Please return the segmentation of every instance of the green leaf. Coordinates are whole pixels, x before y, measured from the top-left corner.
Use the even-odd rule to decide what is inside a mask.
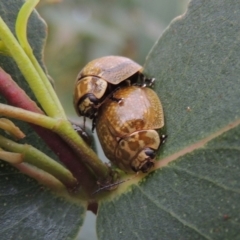
[[[84,205],[68,202],[66,199],[56,196],[36,183],[35,181],[27,177],[15,170],[7,164],[1,163],[0,168],[0,180],[1,178],[0,197],[1,201],[0,208],[0,222],[1,226],[0,235],[2,240],[17,239],[62,239],[62,240],[74,238],[83,222],[83,220],[85,213],[85,209]]]
[[[97,229],[99,239],[224,239],[239,239],[240,209],[240,147],[240,90],[240,34],[239,30],[240,16],[240,1],[193,0],[189,5],[188,11],[182,16],[174,20],[153,48],[146,61],[145,72],[156,78],[155,86],[163,105],[166,123],[163,132],[168,135],[167,141],[160,152],[159,160],[156,164],[155,171],[151,173],[139,183],[131,186],[126,192],[116,198],[102,201],[98,212]]]
[[[52,193],[44,188],[35,181],[20,173],[5,162],[0,161],[0,197],[1,201],[0,208],[0,223],[1,227],[0,234],[0,238],[4,240],[13,239],[64,239],[70,239],[76,236],[83,221],[86,210],[86,203],[80,202],[73,202],[69,197],[69,201],[64,198]],[[28,39],[35,55],[44,68],[42,57],[43,48],[46,37],[46,25],[35,11],[30,17],[28,25]],[[35,98],[24,78],[18,68],[16,64],[11,57],[0,55],[0,65],[5,71],[9,73],[22,89],[35,101]],[[15,35],[14,28],[17,14],[19,10],[24,2],[23,0],[0,0],[0,15],[10,28]],[[48,148],[44,143],[27,124],[19,121],[15,121],[16,125],[26,134],[26,138],[20,142],[29,143],[49,156],[57,160],[57,157]],[[0,95],[0,102],[6,102]]]

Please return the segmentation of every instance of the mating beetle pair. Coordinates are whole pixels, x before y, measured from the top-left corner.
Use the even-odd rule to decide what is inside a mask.
[[[80,116],[84,116],[93,119],[96,115],[98,109],[104,101],[104,100],[108,98],[112,98],[112,93],[122,86],[127,85],[131,85],[135,84],[142,85],[147,85],[149,86],[153,83],[154,79],[148,79],[141,73],[142,67],[138,64],[131,60],[125,57],[115,56],[107,56],[92,61],[86,65],[78,75],[77,80],[75,84],[74,101],[75,110]]]
[[[81,116],[96,120],[96,128],[99,139],[104,152],[108,159],[125,172],[147,172],[154,164],[157,150],[166,137],[161,135],[156,131],[164,126],[164,119],[162,106],[158,97],[154,91],[146,86],[151,86],[154,80],[146,78],[141,72],[142,67],[128,58],[116,56],[110,56],[97,59],[87,64],[79,74],[75,85],[74,104],[77,113]]]

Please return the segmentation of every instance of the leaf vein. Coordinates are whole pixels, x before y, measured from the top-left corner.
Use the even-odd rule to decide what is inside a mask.
[[[154,199],[150,198],[150,197],[146,192],[145,193],[141,187],[137,186],[141,192],[159,208],[169,214],[175,219],[185,226],[186,226],[190,229],[194,230],[195,231],[200,235],[206,239],[209,240],[211,240],[211,238],[198,230],[194,225],[190,224],[184,220],[182,219],[178,216],[172,211],[170,211],[164,208],[164,206],[156,202]]]
[[[201,179],[212,183],[217,186],[229,191],[233,191],[232,192],[240,194],[240,190],[234,189],[222,184],[216,182],[210,178],[205,176],[200,175],[195,173],[179,167],[173,166],[171,166],[171,168],[181,171],[190,175]]]

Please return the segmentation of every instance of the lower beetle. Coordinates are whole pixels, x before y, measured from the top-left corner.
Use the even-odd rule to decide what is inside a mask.
[[[157,130],[164,126],[164,116],[161,103],[156,93],[152,89],[135,86],[129,86],[118,89],[114,94],[114,97],[123,100],[120,102],[113,101],[110,99],[106,100],[99,110],[98,116],[96,120],[96,128],[99,140],[104,152],[108,159],[121,169],[126,172],[132,173],[141,171],[145,173],[153,166],[157,151],[166,138],[165,135],[160,136]]]

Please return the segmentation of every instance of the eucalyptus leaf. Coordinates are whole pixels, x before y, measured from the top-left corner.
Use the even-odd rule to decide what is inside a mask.
[[[99,239],[206,239],[239,239],[240,210],[240,129],[239,125],[240,121],[240,33],[239,29],[240,19],[240,1],[216,0],[192,0],[185,14],[175,19],[166,30],[150,52],[145,65],[145,72],[156,78],[155,89],[161,99],[164,110],[166,123],[163,132],[168,135],[167,141],[160,152],[159,160],[156,164],[156,170],[151,173],[140,182],[132,186],[122,195],[101,202],[98,213],[97,222],[97,231]]]
[[[167,141],[162,147],[154,170],[140,181],[118,195],[119,191],[113,192],[100,201],[97,220],[97,232],[99,239],[215,239],[240,239],[239,227],[240,219],[239,152],[240,138],[239,115],[240,93],[239,89],[240,77],[240,34],[239,30],[240,16],[240,2],[236,0],[192,0],[186,13],[173,21],[150,52],[145,65],[145,73],[156,78],[155,89],[162,101],[165,117],[165,126],[161,132],[168,135]],[[82,224],[86,210],[86,203],[69,201],[65,198],[60,197],[39,185],[36,181],[27,177],[5,163],[0,162],[0,222],[1,226],[0,235],[1,239],[74,239]],[[42,53],[46,35],[46,26],[35,11],[30,18],[28,29],[28,38],[36,56],[43,66]],[[0,1],[0,14],[13,32],[17,14],[24,1],[20,0]],[[19,70],[10,57],[0,56],[0,64],[28,94],[31,98],[35,99]],[[24,141],[33,145],[56,160],[56,157],[27,125],[17,121],[17,125],[23,130],[27,137]],[[124,189],[124,182],[118,189]],[[0,102],[5,102],[1,95]]]

